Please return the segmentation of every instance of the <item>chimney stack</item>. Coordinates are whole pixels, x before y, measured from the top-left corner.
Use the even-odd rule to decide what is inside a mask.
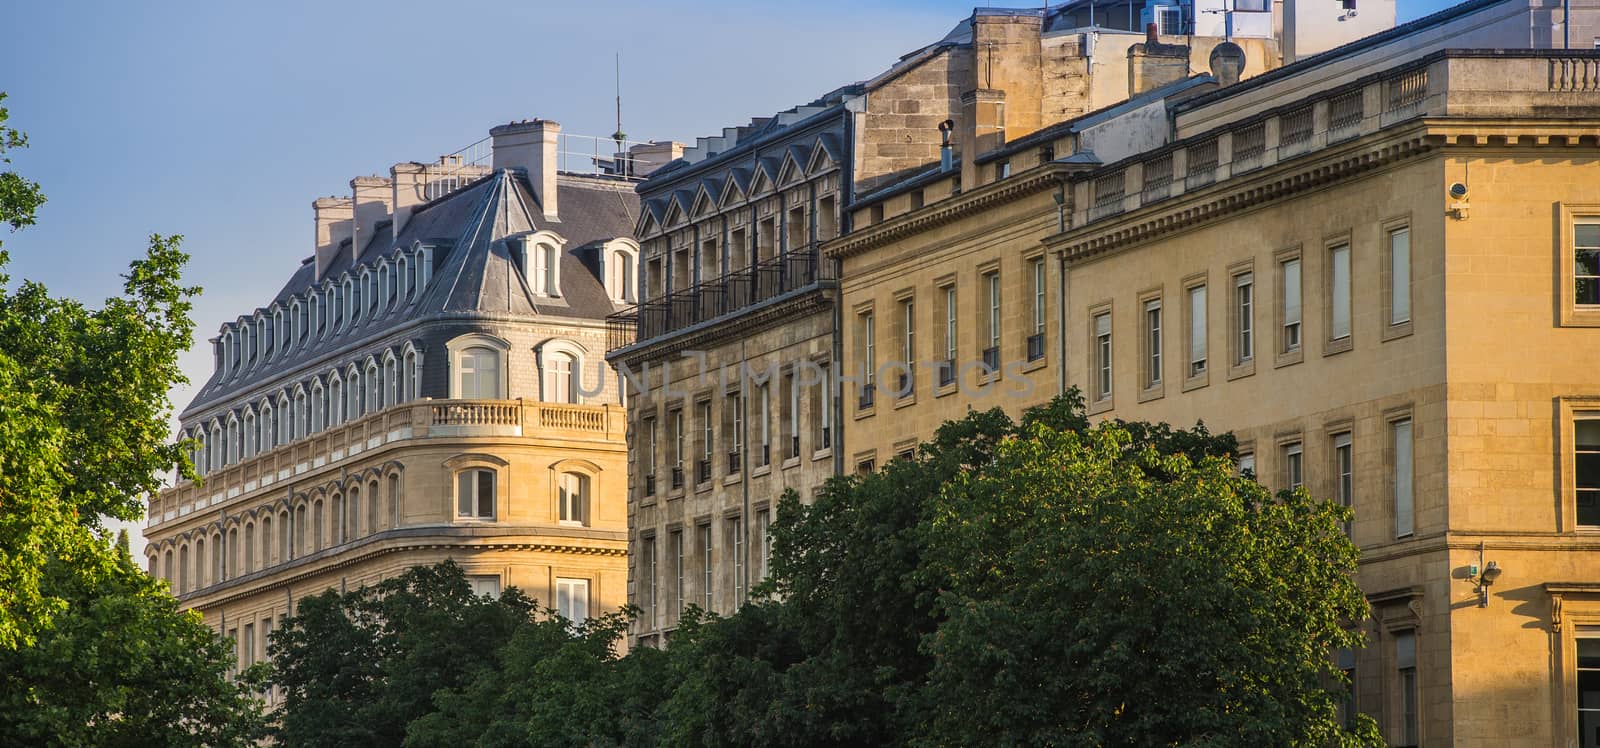
[[[1187,45],[1165,44],[1159,41],[1157,24],[1151,23],[1146,25],[1146,41],[1131,45],[1128,49],[1128,79],[1130,96],[1137,95],[1186,78],[1189,74],[1190,49]]]
[[[1245,52],[1240,46],[1230,41],[1224,41],[1213,49],[1209,57],[1209,62],[1212,73],[1219,87],[1225,87],[1233,85],[1239,82],[1246,64]]]
[[[393,189],[391,179],[375,176],[354,177],[350,182],[354,204],[353,208],[355,251],[359,251],[363,245],[370,243],[376,231],[377,224],[391,215],[393,202]]]
[[[425,168],[422,164],[414,162],[406,162],[393,165],[390,170],[392,187],[393,225],[392,230],[397,239],[409,220],[415,207],[426,201],[425,184]]]
[[[560,126],[557,122],[540,119],[534,119],[497,126],[490,133],[492,140],[492,164],[494,169],[519,168],[524,170],[547,220],[559,220],[558,206],[557,173],[559,166],[558,146]]]
[[[979,89],[964,93],[961,98],[961,122],[965,125],[961,134],[960,150],[962,159],[961,170],[961,182],[963,190],[975,188],[985,181],[978,172],[977,156],[1000,147],[1006,142],[1006,91],[990,89]]]
[[[318,281],[323,279],[342,241],[351,237],[354,224],[354,201],[349,198],[327,197],[313,200],[315,224],[315,274]]]

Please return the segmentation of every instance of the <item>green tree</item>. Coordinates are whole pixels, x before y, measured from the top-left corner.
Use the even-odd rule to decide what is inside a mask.
[[[535,605],[513,588],[497,599],[474,595],[462,569],[451,561],[436,566],[412,568],[400,576],[342,594],[334,590],[300,599],[295,615],[270,637],[275,682],[283,688],[285,702],[279,713],[279,739],[294,746],[395,746],[403,743],[409,724],[435,711],[434,693],[464,687],[493,665],[498,650],[529,622]]]
[[[201,623],[197,614],[181,610],[163,584],[145,575],[125,553],[116,553],[107,573],[89,576],[59,560],[49,561],[43,571],[44,587],[68,603],[51,626],[41,631],[32,645],[0,651],[0,746],[249,746],[265,735],[264,705],[255,695],[264,684],[266,672],[259,665],[235,679],[229,668],[235,660],[231,644]]]

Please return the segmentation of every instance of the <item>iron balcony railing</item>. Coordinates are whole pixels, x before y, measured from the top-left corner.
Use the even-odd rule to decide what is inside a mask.
[[[833,279],[833,264],[821,257],[813,243],[787,253],[665,295],[608,316],[608,349],[613,350],[664,336],[691,326],[729,315],[754,305]]]

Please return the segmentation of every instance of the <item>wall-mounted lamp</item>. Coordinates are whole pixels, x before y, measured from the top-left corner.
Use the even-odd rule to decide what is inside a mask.
[[[1479,607],[1488,607],[1489,589],[1503,572],[1496,561],[1483,562],[1484,548],[1480,542],[1479,563],[1468,566],[1468,574],[1475,585],[1479,598]]]

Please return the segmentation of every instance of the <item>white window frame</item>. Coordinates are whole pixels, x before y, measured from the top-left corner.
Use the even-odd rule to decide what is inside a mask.
[[[582,626],[587,622],[590,597],[589,579],[557,577],[556,584],[557,613],[575,626]]]
[[[454,492],[456,519],[461,520],[495,521],[498,514],[498,498],[499,480],[498,471],[488,467],[474,466],[457,471],[452,477]],[[488,484],[488,502],[485,506],[484,485],[485,480]],[[463,490],[470,490],[470,497],[463,495]]]

